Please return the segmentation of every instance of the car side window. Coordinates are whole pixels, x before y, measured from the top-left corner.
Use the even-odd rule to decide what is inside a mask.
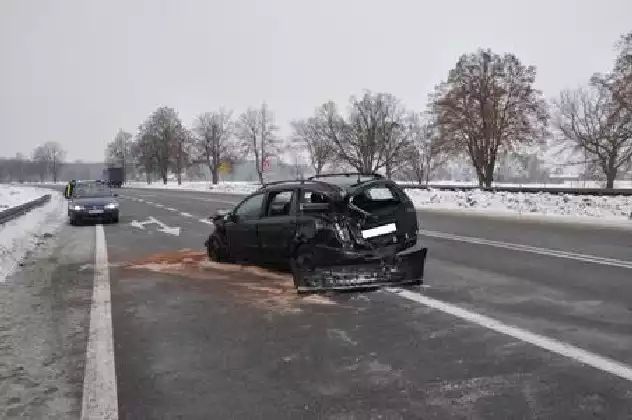
[[[261,193],[256,195],[249,198],[240,205],[235,211],[235,215],[242,219],[251,219],[258,218],[260,215],[263,202],[265,194]]]
[[[266,217],[290,216],[290,213],[292,204],[292,200],[294,193],[290,190],[286,191],[271,192],[269,195],[268,206],[265,213]]]
[[[318,213],[318,214],[330,212],[331,201],[326,195],[319,192],[307,190],[302,190],[300,198],[300,204],[319,204],[319,206],[311,208],[302,206],[300,213],[304,215]]]

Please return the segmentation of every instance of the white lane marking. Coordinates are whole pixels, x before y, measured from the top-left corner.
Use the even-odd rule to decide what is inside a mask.
[[[173,212],[178,212],[180,211],[176,209],[171,207],[165,207],[165,211],[166,210]]]
[[[154,203],[153,205],[156,207],[160,208],[164,208],[165,206],[163,204],[159,203]]]
[[[141,222],[137,220],[133,220],[129,224],[130,226],[138,228],[145,231],[145,226],[154,224],[159,226],[158,230],[166,234],[170,234],[176,236],[180,235],[181,228],[176,226],[175,227],[171,227],[167,225],[161,221],[150,215],[145,221]]]
[[[485,245],[512,250],[526,252],[553,257],[569,259],[586,262],[632,269],[632,261],[628,261],[570,252],[530,246],[526,245],[495,241],[472,237],[461,236],[435,231],[419,230],[419,234],[425,236],[451,240],[475,244]]]
[[[193,200],[214,203],[230,204],[234,205],[240,202],[240,200],[230,200],[232,201],[210,198],[205,198],[190,196],[186,196],[182,198]],[[154,194],[150,197],[155,197],[160,194]],[[166,194],[162,194],[163,198]],[[171,194],[170,198],[174,197]]]
[[[209,224],[207,225],[211,225],[213,224],[210,220],[204,219],[200,219],[198,220],[200,223]]]
[[[424,295],[410,291],[393,288],[384,289],[412,301],[457,317],[466,321],[531,344],[541,348],[592,367],[604,372],[611,374],[632,382],[632,367],[616,361],[585,350],[567,343],[531,332],[517,327],[506,324],[494,319]]]
[[[90,317],[90,321],[83,389],[81,419],[105,419],[114,420],[118,419],[118,407],[113,338],[111,310],[111,300],[107,248],[103,226],[98,223],[96,230],[95,270]]]
[[[184,217],[189,217],[189,218],[193,217],[190,213],[184,212],[180,212],[179,214]]]

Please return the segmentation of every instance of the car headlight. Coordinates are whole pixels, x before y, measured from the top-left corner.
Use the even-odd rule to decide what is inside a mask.
[[[113,209],[117,209],[118,207],[118,203],[109,203],[105,205],[105,209],[111,210]]]
[[[84,209],[84,207],[80,205],[73,205],[71,210],[80,211]]]

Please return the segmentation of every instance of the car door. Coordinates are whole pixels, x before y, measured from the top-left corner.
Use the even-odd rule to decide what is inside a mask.
[[[261,254],[264,258],[266,262],[280,263],[288,261],[290,257],[290,246],[295,234],[296,226],[296,210],[297,206],[296,199],[296,189],[291,189],[274,191],[268,193],[264,214],[258,222],[258,233],[261,249]]]
[[[260,218],[266,194],[262,192],[250,196],[240,203],[233,211],[231,216],[232,220],[231,223],[226,225],[226,233],[230,255],[238,259],[242,259],[250,261],[257,261],[259,254],[259,243],[257,235],[257,223]]]

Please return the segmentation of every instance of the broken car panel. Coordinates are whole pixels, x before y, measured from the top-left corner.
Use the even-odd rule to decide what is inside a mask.
[[[285,181],[268,184],[246,198],[232,210],[219,212],[212,217],[215,228],[205,244],[210,258],[219,261],[245,261],[253,263],[274,263],[289,264],[297,291],[341,289],[369,286],[422,283],[427,249],[417,244],[417,218],[413,203],[403,190],[393,182],[375,174],[331,174],[300,181]]]

